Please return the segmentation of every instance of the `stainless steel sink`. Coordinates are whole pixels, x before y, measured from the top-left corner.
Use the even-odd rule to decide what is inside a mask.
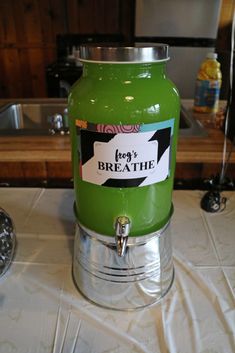
[[[186,137],[194,137],[192,136],[199,137],[206,137],[207,133],[205,129],[201,123],[196,119],[194,118],[192,109],[187,109],[183,106],[181,104],[180,119],[179,132],[179,136]]]
[[[57,132],[68,132],[67,109],[66,104],[50,103],[38,103],[20,104],[10,104],[3,106],[0,110],[0,135],[45,135]]]
[[[3,106],[0,110],[0,135],[46,135],[57,132],[62,133],[68,132],[68,125],[66,104],[62,103],[36,103],[22,104],[19,103],[15,104],[10,104]],[[192,112],[182,106],[181,108],[180,121],[180,126],[179,135],[185,137],[200,136],[202,137],[207,135],[205,130],[201,124],[194,118]]]

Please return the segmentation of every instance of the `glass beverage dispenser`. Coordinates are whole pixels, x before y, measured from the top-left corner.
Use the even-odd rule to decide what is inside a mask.
[[[180,107],[179,96],[176,87],[166,76],[165,68],[168,58],[168,45],[160,44],[153,47],[100,47],[84,46],[80,48],[80,59],[83,63],[83,75],[73,87],[69,97],[69,114],[72,150],[72,156],[75,196],[75,210],[77,225],[74,250],[73,271],[74,281],[81,292],[90,300],[105,307],[125,310],[142,307],[154,303],[166,294],[171,286],[174,275],[169,224],[173,210],[172,205],[172,197]]]

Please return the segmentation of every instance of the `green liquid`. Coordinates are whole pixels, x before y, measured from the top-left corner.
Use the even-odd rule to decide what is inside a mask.
[[[137,64],[109,64],[85,63],[83,76],[73,87],[69,99],[69,119],[71,135],[74,184],[76,199],[76,210],[78,221],[88,228],[104,235],[115,235],[114,226],[117,216],[127,216],[131,221],[131,231],[130,236],[144,235],[155,231],[163,227],[170,218],[172,205],[172,194],[176,156],[176,148],[178,131],[180,102],[177,90],[171,81],[166,78],[165,71],[165,63]],[[75,124],[75,118],[93,123],[125,125],[154,123],[174,118],[175,119],[171,154],[170,177],[163,181],[155,184],[141,187],[121,188],[106,187],[92,184],[81,180],[79,173],[78,141]]]

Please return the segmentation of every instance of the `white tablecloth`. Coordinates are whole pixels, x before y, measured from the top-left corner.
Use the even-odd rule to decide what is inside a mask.
[[[73,200],[73,190],[10,188],[0,188],[0,204],[13,218],[17,234],[17,247],[14,262],[5,275],[0,278],[0,353],[16,352],[25,353],[75,353],[131,353],[235,353],[235,300],[234,296],[235,286],[235,193],[229,192],[223,194],[229,197],[225,211],[215,214],[207,214],[199,208],[202,191],[175,191],[173,199],[175,208],[172,224],[172,236],[176,276],[173,286],[168,294],[159,304],[133,312],[118,312],[101,308],[85,300],[75,288],[71,274],[74,233]]]

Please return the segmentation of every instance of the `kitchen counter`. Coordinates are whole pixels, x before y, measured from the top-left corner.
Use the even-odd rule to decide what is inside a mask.
[[[0,141],[0,180],[4,181],[12,170],[12,179],[16,174],[20,178],[42,179],[46,180],[52,178],[70,179],[72,175],[71,168],[71,162],[70,141],[69,136],[63,136],[55,135],[53,136],[1,136]],[[178,143],[176,177],[194,178],[207,177],[214,173],[219,173],[222,158],[224,139],[224,135],[221,129],[216,126],[216,122],[212,116],[207,114],[194,114],[194,117],[200,121],[204,126],[207,132],[207,137],[194,137],[180,136]],[[230,161],[231,165],[230,171],[235,175],[235,150],[231,155]],[[67,101],[63,99],[45,99],[44,102],[55,102],[62,103]],[[185,105],[188,107],[192,106],[192,101],[187,100]],[[35,99],[23,100],[29,102],[39,102]],[[231,144],[228,140],[228,149],[231,149]],[[5,101],[0,101],[0,105],[7,102]]]
[[[12,217],[16,226],[17,246],[13,263],[6,274],[0,278],[0,353],[13,352],[23,353],[28,352],[57,353],[73,352],[86,353],[90,352],[101,353],[157,353],[162,352],[179,353],[233,353],[235,349],[235,256],[235,239],[234,235],[235,223],[235,192],[227,192],[222,195],[228,198],[226,209],[222,212],[214,214],[205,213],[199,207],[202,191],[174,191],[173,198],[175,212],[172,221],[172,236],[175,272],[175,278],[173,286],[165,298],[159,303],[141,310],[130,312],[121,312],[103,309],[88,302],[77,290],[72,280],[71,271],[74,235],[73,190],[63,189],[21,188],[0,188],[1,205]]]

